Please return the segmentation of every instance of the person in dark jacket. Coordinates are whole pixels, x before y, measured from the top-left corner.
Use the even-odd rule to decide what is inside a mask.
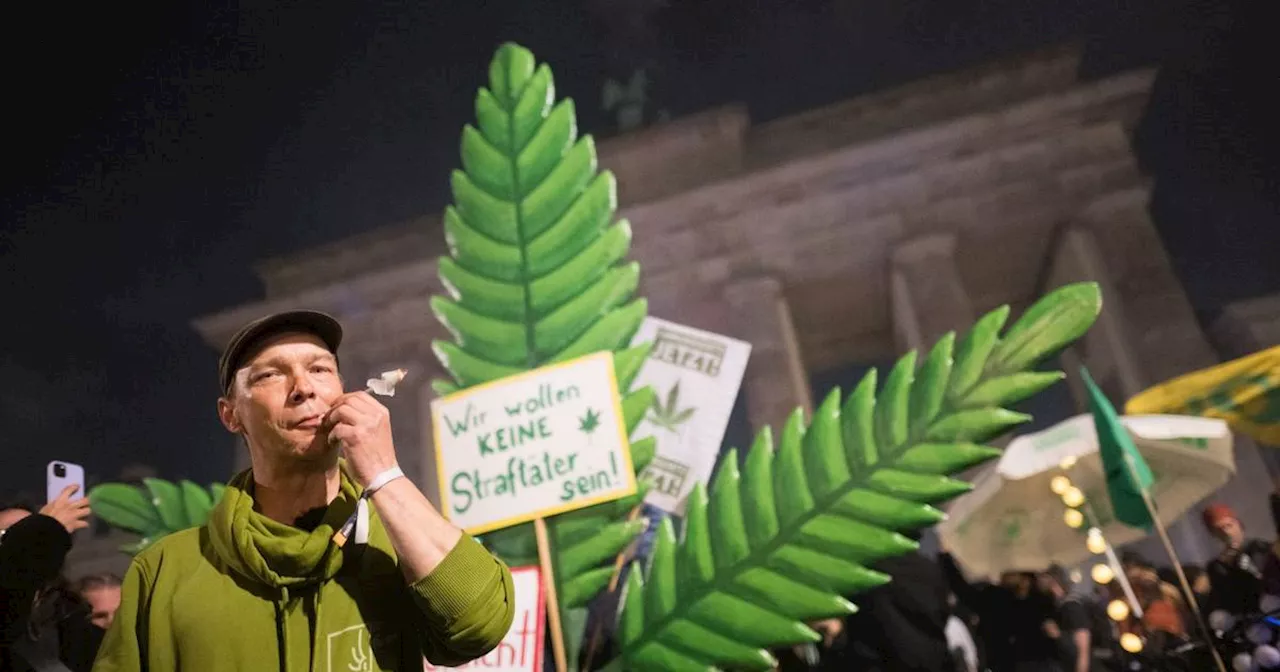
[[[978,642],[988,666],[993,672],[1059,672],[1056,644],[1044,630],[1043,624],[1053,613],[1053,599],[1036,590],[1034,575],[1027,572],[1007,571],[1002,574],[999,584],[969,583],[955,559],[944,549],[938,559],[949,587],[961,604],[976,616]]]
[[[910,553],[874,563],[873,568],[894,577],[891,582],[856,596],[859,611],[848,618],[845,630],[847,640],[839,660],[832,660],[827,669],[853,669],[880,672],[955,672],[956,664],[946,638],[946,626],[951,614],[947,581],[937,562],[918,553]]]
[[[34,513],[31,506],[13,505],[0,508],[0,659],[0,670],[18,672],[89,672],[104,632],[89,621],[89,609],[60,577],[67,554],[71,547],[71,533],[88,526],[89,504],[87,498],[72,500],[77,486],[68,486],[59,497]]]
[[[1221,609],[1236,615],[1250,614],[1258,611],[1263,589],[1263,571],[1271,551],[1271,545],[1263,540],[1246,538],[1244,528],[1233,510],[1224,504],[1211,504],[1204,509],[1202,515],[1205,526],[1222,544],[1222,551],[1206,566],[1210,579],[1212,609]]]

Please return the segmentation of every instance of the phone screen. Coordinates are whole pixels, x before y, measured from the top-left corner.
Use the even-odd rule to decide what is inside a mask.
[[[68,485],[76,485],[80,488],[72,497],[73,501],[84,497],[84,470],[80,465],[62,461],[53,461],[48,464],[47,471],[47,501],[54,501]]]

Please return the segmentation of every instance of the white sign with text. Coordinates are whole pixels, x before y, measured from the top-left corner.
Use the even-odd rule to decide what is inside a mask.
[[[633,345],[651,341],[653,346],[650,356],[643,366],[633,388],[652,387],[656,394],[655,402],[636,431],[637,438],[654,435],[657,439],[656,456],[641,477],[651,485],[644,502],[677,515],[683,515],[687,496],[696,483],[707,483],[710,478],[749,359],[751,346],[746,342],[648,316],[633,340]]]
[[[473,535],[635,494],[636,484],[611,352],[603,352],[483,384],[431,402],[442,513],[451,521]]]
[[[457,667],[447,667],[434,665],[428,661],[424,661],[424,671],[464,669],[481,669],[502,672],[542,672],[544,607],[545,599],[539,566],[531,566],[511,568],[515,600],[515,613],[511,628],[498,646],[482,657]]]

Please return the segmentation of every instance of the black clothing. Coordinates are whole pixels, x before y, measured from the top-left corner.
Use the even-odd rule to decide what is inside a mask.
[[[89,672],[104,632],[90,622],[88,607],[68,590],[56,584],[72,542],[70,535],[59,522],[48,516],[33,514],[9,527],[0,539],[0,670],[22,672],[32,669],[27,660],[43,653],[58,660],[73,672]],[[23,651],[19,656],[15,649]]]
[[[1239,551],[1225,551],[1207,565],[1211,588],[1210,597],[1212,609],[1223,609],[1233,614],[1241,615],[1258,611],[1263,588],[1263,569],[1271,550],[1270,544],[1260,540],[1247,540]]]
[[[1057,661],[1059,657],[1056,644],[1044,631],[1044,623],[1053,617],[1054,605],[1050,599],[1033,591],[1028,597],[1019,598],[1003,586],[987,584],[969,584],[950,554],[939,554],[939,561],[950,586],[958,601],[978,616],[977,633],[980,647],[985,653],[987,666],[994,672],[1007,672],[1013,670],[1035,670],[1039,672],[1051,672],[1058,669]]]
[[[1237,615],[1259,612],[1260,598],[1265,592],[1264,582],[1271,582],[1270,588],[1273,592],[1280,587],[1280,576],[1275,576],[1280,567],[1270,544],[1262,540],[1252,539],[1245,542],[1239,552],[1225,551],[1205,567],[1211,584],[1208,611],[1222,609]],[[1280,537],[1280,493],[1273,493],[1268,497],[1276,534]]]
[[[1059,642],[1060,662],[1064,670],[1075,672],[1078,649],[1075,640],[1075,633],[1082,630],[1090,633],[1090,670],[1095,670],[1097,666],[1092,650],[1106,640],[1100,638],[1103,634],[1098,632],[1097,623],[1092,612],[1095,606],[1078,597],[1072,596],[1064,599],[1058,605],[1056,619],[1060,632]]]
[[[948,647],[945,630],[950,614],[946,578],[937,563],[916,552],[878,562],[874,568],[893,577],[892,582],[857,596],[859,612],[847,618],[845,632],[849,634],[840,667],[830,669],[850,669],[880,672],[955,672],[954,660]]]

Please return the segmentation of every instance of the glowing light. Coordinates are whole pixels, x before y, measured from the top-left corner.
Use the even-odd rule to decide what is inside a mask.
[[[1141,638],[1137,635],[1133,633],[1126,633],[1120,636],[1120,645],[1126,652],[1135,653],[1142,651],[1144,644]]]
[[[1078,528],[1082,526],[1084,522],[1084,516],[1078,509],[1067,509],[1064,513],[1064,521],[1066,525],[1072,528]]]
[[[1083,577],[1081,572],[1077,568],[1070,571],[1069,577],[1072,583],[1080,583]]]
[[[1065,494],[1072,486],[1070,479],[1065,476],[1058,475],[1052,478],[1050,484],[1050,488],[1053,493],[1060,496]]]
[[[1084,502],[1085,498],[1082,492],[1079,488],[1072,486],[1067,489],[1062,495],[1062,499],[1065,505],[1073,508],[1081,506]]]
[[[1105,553],[1107,546],[1105,539],[1099,534],[1096,535],[1091,533],[1086,540],[1086,547],[1091,553],[1098,554]]]
[[[1236,620],[1234,616],[1224,610],[1218,609],[1210,613],[1208,619],[1210,627],[1217,631],[1223,631],[1231,629],[1235,624]]]
[[[1275,669],[1280,666],[1280,650],[1273,646],[1265,644],[1257,647],[1254,651],[1253,656],[1259,668],[1266,669]]]
[[[1125,620],[1130,614],[1130,609],[1127,603],[1119,599],[1117,599],[1110,602],[1107,606],[1106,610],[1108,617],[1115,621],[1119,622]]]
[[[1060,463],[1060,468],[1065,471],[1069,470],[1076,465],[1077,459],[1075,456],[1066,456]]]
[[[1094,581],[1101,585],[1105,585],[1111,582],[1114,578],[1114,573],[1110,566],[1106,564],[1096,564],[1091,571],[1091,576]]]

